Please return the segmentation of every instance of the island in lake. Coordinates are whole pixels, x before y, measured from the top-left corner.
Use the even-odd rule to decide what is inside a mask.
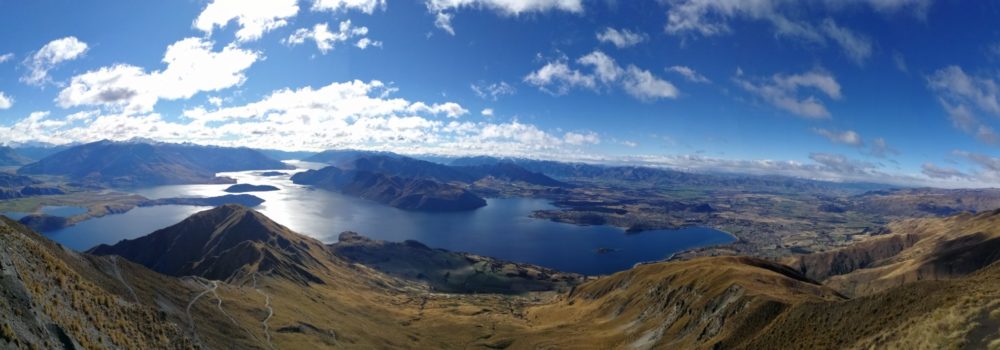
[[[273,191],[277,191],[280,189],[274,186],[268,185],[239,184],[234,185],[230,186],[223,191],[233,193],[258,192]]]

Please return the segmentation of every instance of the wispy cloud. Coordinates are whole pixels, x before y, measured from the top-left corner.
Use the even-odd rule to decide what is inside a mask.
[[[823,71],[815,70],[803,73],[790,75],[777,74],[767,79],[750,79],[743,77],[740,71],[734,79],[736,85],[776,107],[801,117],[816,119],[830,118],[830,113],[821,100],[814,95],[804,96],[803,90],[809,89],[821,92],[832,100],[838,100],[842,98],[840,85],[830,73]]]

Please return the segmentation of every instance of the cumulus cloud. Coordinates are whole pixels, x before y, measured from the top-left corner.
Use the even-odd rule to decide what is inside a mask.
[[[4,63],[13,59],[14,58],[14,54],[12,53],[8,53],[0,55],[0,63]]]
[[[945,110],[955,127],[975,137],[984,143],[993,144],[1000,142],[1000,135],[988,124],[980,120],[977,113],[984,113],[1000,117],[1000,87],[992,77],[986,76],[975,76],[967,74],[960,66],[949,66],[933,72],[927,79],[929,89],[936,93],[939,102]]]
[[[710,80],[693,69],[689,67],[685,66],[672,66],[665,69],[668,71],[676,73],[680,75],[690,82],[699,83],[711,83]]]
[[[537,70],[532,72],[525,77],[524,81],[541,89],[552,94],[559,95],[566,94],[571,88],[582,87],[592,89],[596,87],[596,81],[594,76],[582,73],[578,70],[570,68],[564,58],[556,61],[546,63],[545,65]]]
[[[492,83],[488,84],[483,81],[469,85],[470,87],[479,98],[496,101],[501,97],[507,95],[513,95],[516,93],[516,89],[511,85],[504,81],[501,81],[497,83]]]
[[[663,98],[675,98],[679,95],[679,91],[673,84],[631,64],[623,68],[611,57],[600,51],[594,51],[579,58],[576,63],[583,66],[591,68],[592,73],[584,73],[577,69],[570,67],[565,57],[548,63],[525,77],[525,82],[547,92],[558,95],[567,93],[570,89],[580,87],[590,89],[595,89],[600,86],[613,87],[619,87],[634,98],[644,101],[650,101]]]
[[[235,20],[240,29],[235,34],[238,41],[242,42],[253,41],[261,38],[263,34],[287,25],[287,19],[295,16],[298,12],[297,0],[212,0],[193,22],[194,27],[210,35],[216,27],[223,28],[231,21]]]
[[[317,48],[324,55],[334,48],[337,43],[345,42],[354,38],[358,38],[355,44],[356,47],[364,49],[370,46],[374,46],[378,47],[383,44],[379,41],[374,41],[366,37],[368,33],[368,28],[364,26],[359,27],[353,26],[350,20],[341,21],[336,32],[330,32],[328,23],[318,23],[312,29],[302,28],[299,29],[283,41],[290,46],[302,45],[307,40],[313,40],[316,44]]]
[[[451,21],[454,16],[454,12],[464,8],[485,9],[491,10],[506,16],[517,16],[527,13],[537,13],[551,11],[561,11],[573,13],[583,13],[583,7],[582,0],[425,0],[425,4],[429,12],[435,15],[435,26],[454,36],[455,34]]]
[[[494,115],[494,110],[491,108],[486,108],[481,111],[481,115],[487,117],[493,117]]]
[[[75,37],[71,36],[49,42],[24,60],[24,64],[29,71],[19,80],[30,85],[40,86],[51,81],[48,72],[59,65],[60,63],[76,59],[84,55],[88,49],[88,45]]]
[[[4,92],[0,91],[0,110],[8,109],[12,107],[14,100],[13,98],[5,94]]]
[[[104,67],[75,76],[71,80],[68,86],[61,91],[56,100],[57,104],[64,108],[92,105],[101,106],[133,112],[150,112],[159,99],[175,100],[180,99],[187,99],[200,92],[216,91],[242,84],[246,80],[245,71],[260,58],[259,53],[246,50],[230,45],[217,52],[212,50],[213,43],[200,38],[186,38],[168,46],[162,62],[167,65],[165,69],[159,71],[147,72],[141,67],[125,64],[120,64]]]
[[[311,10],[314,11],[341,12],[346,12],[350,10],[356,10],[368,14],[372,14],[377,9],[385,9],[386,5],[386,0],[314,0]]]
[[[620,49],[634,46],[648,39],[644,33],[637,32],[633,32],[627,29],[616,29],[608,26],[605,30],[596,34],[596,38],[603,43],[610,43]]]
[[[804,118],[817,119],[829,118],[830,114],[823,102],[814,95],[803,96],[802,90],[808,89],[819,91],[831,99],[836,100],[841,99],[841,87],[834,77],[827,72],[819,71],[810,71],[805,73],[789,75],[779,74],[774,75],[768,79],[757,79],[753,81],[743,78],[740,73],[733,79],[737,85],[768,103],[778,108]]]

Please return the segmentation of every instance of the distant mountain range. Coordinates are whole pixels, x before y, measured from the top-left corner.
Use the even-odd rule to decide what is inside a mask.
[[[434,211],[449,211],[474,209],[486,205],[485,200],[475,193],[470,186],[480,179],[489,178],[509,182],[518,182],[541,186],[558,187],[567,185],[542,174],[529,171],[513,164],[499,164],[455,167],[396,155],[375,154],[358,151],[324,152],[324,159],[331,159],[339,164],[318,170],[312,170],[297,174],[292,177],[293,182],[346,193],[404,209]]]
[[[393,243],[370,240],[351,233],[342,235],[343,242],[328,246],[293,232],[246,207],[227,205],[193,215],[178,224],[143,237],[81,253],[69,251],[9,219],[0,218],[0,306],[0,345],[7,347],[114,348],[382,348],[683,348],[687,349],[868,348],[948,348],[956,344],[985,349],[1000,339],[995,316],[1000,284],[996,237],[1000,237],[1000,211],[894,222],[886,236],[843,250],[806,255],[782,263],[748,257],[709,257],[645,264],[608,276],[584,279],[562,278],[554,271],[432,249],[415,242]],[[558,287],[548,294],[523,294],[518,285]],[[491,292],[511,295],[463,293],[483,290],[464,283],[479,284]],[[449,289],[459,294],[433,293],[432,286]],[[566,292],[552,283],[570,286]]]
[[[22,167],[18,170],[19,174],[37,175],[41,174],[65,176],[72,181],[122,187],[196,183],[233,183],[233,180],[214,176],[217,172],[271,169],[286,169],[290,167],[283,163],[265,156],[259,152],[248,148],[232,148],[183,144],[99,141],[69,148]]]
[[[0,172],[0,200],[27,197],[41,195],[52,195],[65,193],[61,188],[43,184],[42,182],[33,179],[29,177],[4,172]]]
[[[23,156],[13,149],[14,148],[4,146],[0,146],[0,166],[18,166],[32,162],[31,160]]]
[[[782,176],[717,173],[694,173],[669,169],[638,166],[620,166],[574,163],[518,158],[500,158],[484,156],[454,158],[449,164],[457,167],[478,166],[502,164],[513,164],[529,171],[543,174],[564,181],[572,181],[576,179],[607,181],[623,186],[656,186],[660,187],[681,186],[723,188],[733,191],[778,192],[815,192],[849,194],[859,194],[867,191],[887,189],[897,187],[889,185],[865,183],[844,183],[812,180]]]
[[[291,179],[294,183],[309,185],[323,189],[335,191],[375,201],[402,209],[428,211],[454,211],[475,209],[486,205],[485,200],[459,185],[444,183],[424,178],[408,178],[361,170],[345,170],[331,166],[318,170],[311,170],[293,175]]]

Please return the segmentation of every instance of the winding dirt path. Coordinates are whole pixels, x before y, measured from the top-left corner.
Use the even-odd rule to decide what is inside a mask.
[[[210,290],[213,295],[217,301],[217,308],[221,314],[231,321],[234,325],[245,331],[249,336],[257,342],[260,343],[260,340],[253,333],[238,322],[229,314],[222,308],[223,301],[217,291],[219,285],[218,281],[214,280],[210,282],[213,284],[213,288]]]
[[[270,296],[262,291],[257,287],[257,280],[256,278],[257,274],[256,272],[252,275],[253,281],[253,287],[255,291],[265,297],[265,307],[268,311],[268,315],[262,322],[263,329],[265,334],[268,345],[271,349],[275,349],[271,341],[271,336],[269,332],[269,328],[268,321],[272,318],[274,313],[271,305]]]
[[[136,293],[129,283],[127,283],[123,277],[119,264],[119,256],[114,255],[110,257],[112,264],[113,270],[116,278],[126,287],[133,298],[134,302],[139,303],[139,299]]]
[[[193,318],[191,314],[191,308],[195,303],[199,299],[206,294],[215,291],[213,290],[219,286],[215,283],[211,288],[203,283],[197,279],[193,279],[200,285],[206,289],[195,296],[189,303],[186,308],[186,313],[191,331],[196,341],[203,347],[207,348],[201,340],[197,333],[197,329],[194,322]]]

